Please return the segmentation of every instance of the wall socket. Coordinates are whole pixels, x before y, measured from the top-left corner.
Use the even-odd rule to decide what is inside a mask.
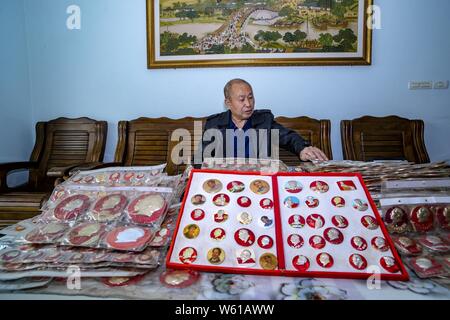
[[[448,89],[449,87],[449,81],[447,80],[445,81],[409,81],[408,86],[409,90],[422,90],[441,89]]]

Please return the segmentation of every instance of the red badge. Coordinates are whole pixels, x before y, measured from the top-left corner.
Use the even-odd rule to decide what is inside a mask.
[[[218,212],[214,214],[214,221],[217,223],[221,223],[225,222],[228,218],[228,214],[223,210],[219,210]]]
[[[258,245],[263,249],[268,249],[272,248],[272,247],[274,243],[273,239],[269,236],[267,235],[263,235],[259,237],[257,241]]]
[[[251,205],[251,201],[250,198],[246,197],[247,196],[242,196],[237,199],[237,203],[242,207],[246,207],[245,208],[250,206]]]
[[[290,209],[294,209],[298,207],[300,203],[298,198],[293,196],[288,196],[290,197],[285,198],[284,203],[285,206]]]
[[[380,263],[382,267],[386,270],[391,273],[396,273],[400,271],[399,265],[398,264],[394,258],[389,256],[385,256],[380,259]]]
[[[363,270],[367,268],[367,260],[362,255],[358,254],[352,254],[349,258],[349,262],[352,267],[358,270]]]
[[[50,223],[40,227],[38,227],[26,234],[25,239],[26,241],[34,243],[52,243],[56,242],[59,238],[63,236],[68,229],[68,225],[60,223]]]
[[[407,215],[406,213],[402,208],[398,207],[392,207],[387,210],[385,215],[384,217],[384,221],[387,228],[390,233],[403,233],[407,231],[408,227]]]
[[[315,249],[321,249],[325,247],[326,243],[324,238],[318,235],[315,235],[310,237],[309,242],[310,246],[314,248]]]
[[[444,267],[436,261],[433,257],[429,256],[420,256],[418,257],[414,257],[409,260],[409,264],[418,275],[425,278],[439,276],[445,273]]]
[[[329,242],[333,244],[339,244],[343,242],[344,238],[343,234],[337,229],[332,227],[330,228],[325,229],[324,234],[323,234],[325,239]]]
[[[322,181],[315,181],[310,184],[310,189],[313,191],[317,192],[324,193],[328,192],[329,188],[328,184]]]
[[[103,224],[87,222],[79,225],[71,230],[68,236],[68,241],[70,245],[77,246],[95,246],[98,242],[100,238],[103,234],[105,229],[105,225]]]
[[[319,203],[319,202],[318,198],[312,196],[308,196],[305,201],[305,204],[310,208],[314,208],[318,207]]]
[[[334,259],[333,258],[330,254],[326,253],[321,253],[317,255],[316,260],[317,264],[323,268],[330,268],[332,267],[334,263]]]
[[[260,201],[260,206],[264,209],[272,209],[274,205],[273,206],[273,201],[271,199],[265,198]]]
[[[434,228],[433,227],[433,215],[431,211],[428,207],[424,206],[420,206],[413,209],[410,215],[410,219],[412,227],[415,231],[421,232],[425,232],[429,231]]]
[[[304,241],[302,237],[300,235],[296,234],[292,234],[288,236],[287,240],[288,244],[291,248],[298,249],[302,247],[304,243]]]
[[[200,221],[200,220],[204,219],[205,215],[205,212],[203,210],[199,209],[194,209],[191,213],[191,218],[196,221]]]
[[[418,238],[418,242],[423,246],[431,250],[436,252],[440,252],[444,253],[450,250],[450,245],[446,243],[446,241],[442,238],[438,236],[432,235],[427,234]]]
[[[343,229],[348,227],[348,221],[344,216],[338,215],[336,215],[332,217],[332,221],[333,225],[334,225],[339,228]]]
[[[165,286],[171,288],[184,288],[188,287],[197,282],[201,275],[197,272],[192,270],[165,270],[160,276],[160,282]]]
[[[129,216],[132,221],[136,223],[144,224],[148,224],[153,223],[157,221],[162,217],[165,212],[167,208],[167,203],[164,198],[160,194],[152,193],[146,193],[148,194],[143,194],[132,201],[127,208]]]
[[[307,217],[306,221],[309,226],[314,229],[319,229],[323,227],[325,223],[325,220],[321,215],[317,214],[312,214]]]
[[[127,203],[127,199],[124,195],[118,194],[113,194],[103,197],[96,202],[92,210],[92,214],[91,214],[96,221],[111,221],[117,219],[122,213]]]
[[[112,173],[109,178],[110,182],[118,182],[120,178],[120,172],[114,172],[116,173]]]
[[[195,248],[189,247],[184,247],[179,253],[179,260],[184,264],[190,264],[194,262],[197,258],[197,252]]]
[[[363,251],[367,249],[367,242],[364,238],[357,236],[356,236],[351,239],[351,244],[353,247],[354,248],[359,251]]]
[[[422,253],[422,249],[414,239],[407,237],[403,236],[399,236],[401,237],[393,238],[394,243],[396,247],[402,254],[411,255],[418,255]]]
[[[450,230],[450,206],[445,206],[447,207],[438,207],[436,211],[437,222],[438,222],[440,228],[446,230]]]
[[[289,217],[288,222],[291,227],[296,228],[303,228],[305,224],[305,219],[300,215],[293,215]]]
[[[239,181],[233,181],[227,184],[227,190],[232,193],[238,193],[244,191],[245,187],[244,183],[243,183]]]
[[[139,275],[132,277],[117,277],[101,278],[102,283],[110,287],[119,287],[126,286],[138,283],[139,282],[145,277],[145,274],[141,274],[143,275]]]
[[[89,197],[85,195],[75,195],[66,198],[59,203],[54,210],[54,216],[59,220],[75,220],[78,216],[82,214],[88,209],[90,204],[89,201]]]
[[[21,255],[21,251],[19,250],[9,250],[11,251],[4,252],[4,253],[0,255],[0,261],[5,262],[14,262],[12,261],[19,259],[17,258]]]
[[[226,235],[226,233],[224,229],[220,228],[214,228],[210,233],[211,240],[212,239],[218,241],[225,239]]]
[[[389,247],[385,239],[381,237],[374,237],[371,241],[371,243],[372,247],[379,251],[384,252],[388,251],[389,249]]]
[[[297,181],[292,180],[285,183],[285,190],[290,193],[298,193],[302,191],[303,187],[301,183]]]
[[[251,230],[244,228],[237,230],[234,235],[235,241],[240,245],[246,247],[253,245],[253,244],[255,241],[255,237],[254,233]]]
[[[361,218],[361,222],[364,226],[365,227],[370,230],[374,230],[378,228],[379,226],[377,221],[374,217],[366,215]]]
[[[225,194],[217,194],[217,195],[213,197],[213,203],[217,206],[225,206],[229,204],[230,200],[229,196]]]
[[[109,232],[106,237],[106,241],[109,246],[114,249],[121,250],[135,250],[139,249],[143,247],[148,243],[151,238],[153,234],[149,229],[138,227],[127,227],[125,226],[116,228]]]
[[[336,196],[331,199],[331,201],[332,205],[336,207],[340,208],[345,206],[345,200],[344,198],[339,196]]]
[[[338,181],[337,184],[340,190],[343,191],[352,191],[357,189],[353,181],[349,180],[344,180],[346,181]]]
[[[304,271],[308,270],[310,266],[310,262],[308,258],[302,255],[298,255],[293,258],[292,263],[293,267],[299,271]]]

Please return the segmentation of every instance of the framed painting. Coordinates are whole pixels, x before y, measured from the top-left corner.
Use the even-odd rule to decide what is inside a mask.
[[[148,68],[214,67],[235,66],[333,65],[370,65],[372,37],[368,12],[374,0],[147,0]]]

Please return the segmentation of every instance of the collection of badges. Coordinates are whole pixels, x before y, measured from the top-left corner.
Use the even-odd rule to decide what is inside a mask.
[[[450,203],[436,204],[431,205],[425,202],[421,204],[399,205],[395,205],[383,207],[384,217],[384,222],[388,230],[391,234],[395,245],[400,254],[404,255],[407,264],[419,277],[424,278],[450,276]]]
[[[297,174],[280,174],[272,176],[245,174],[234,174],[217,171],[193,171],[176,235],[173,241],[171,251],[167,261],[169,267],[190,267],[194,269],[217,270],[231,269],[237,272],[258,273],[254,271],[276,270],[282,273],[312,273],[330,272],[337,277],[346,273],[369,274],[368,267],[373,266],[380,268],[381,274],[393,279],[403,279],[408,276],[403,273],[401,261],[394,254],[373,210],[359,179],[355,176],[317,176]],[[278,189],[273,191],[273,179],[277,181]]]

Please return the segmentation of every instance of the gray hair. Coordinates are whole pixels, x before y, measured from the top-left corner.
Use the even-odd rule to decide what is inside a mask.
[[[247,85],[251,88],[253,87],[246,81],[242,79],[236,78],[237,79],[233,79],[229,81],[228,81],[224,88],[224,93],[225,99],[229,99],[230,97],[231,87],[232,89],[233,84],[235,84],[242,83]]]

